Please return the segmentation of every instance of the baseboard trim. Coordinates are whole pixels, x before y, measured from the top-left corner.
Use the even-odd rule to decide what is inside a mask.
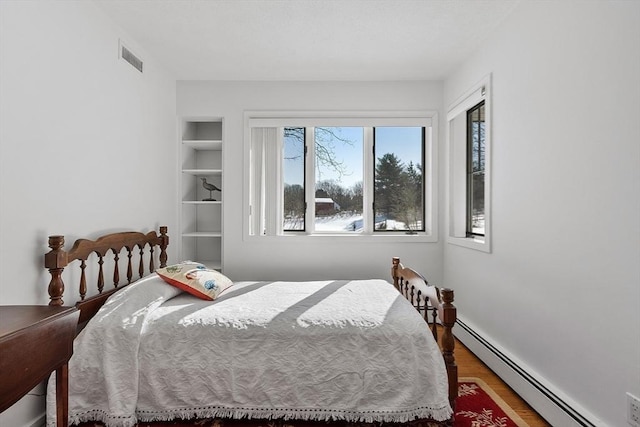
[[[544,418],[552,425],[557,425],[583,427],[597,427],[604,426],[597,418],[589,414],[569,399],[561,396],[533,374],[526,366],[510,357],[493,344],[467,322],[458,318],[456,327],[454,331],[456,337],[490,368]]]

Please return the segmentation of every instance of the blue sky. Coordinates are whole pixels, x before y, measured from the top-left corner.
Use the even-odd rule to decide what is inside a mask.
[[[352,144],[347,144],[337,140],[333,141],[334,152],[338,160],[343,162],[347,172],[340,178],[336,172],[324,167],[320,167],[319,174],[316,170],[316,179],[326,180],[331,179],[342,182],[344,187],[348,188],[357,182],[362,181],[363,172],[362,167],[363,127],[342,127],[333,129],[335,134],[352,142]],[[376,129],[376,157],[378,158],[387,153],[394,153],[406,165],[411,161],[415,164],[422,164],[421,153],[421,127],[382,127]],[[284,167],[286,184],[302,184],[303,174],[302,160],[290,161],[285,160]],[[285,157],[291,157],[302,153],[287,148],[285,143]]]

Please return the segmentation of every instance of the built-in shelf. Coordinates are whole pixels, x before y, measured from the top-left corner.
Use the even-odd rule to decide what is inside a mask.
[[[222,150],[222,140],[183,140],[182,142],[184,146],[192,148],[196,150],[204,150],[202,151],[211,150]]]
[[[222,201],[221,200],[209,201],[188,200],[186,201],[182,201],[182,204],[189,205],[222,205]]]
[[[223,235],[222,231],[223,194],[219,191],[210,191],[204,188],[202,178],[219,188],[223,189],[223,166],[222,162],[223,142],[222,119],[183,119],[180,144],[181,154],[179,203],[183,206],[180,210],[181,259],[200,262],[213,269],[222,270],[223,266],[222,253],[222,245]],[[205,200],[211,198],[216,200]]]
[[[186,174],[197,176],[216,175],[222,175],[222,170],[220,169],[183,169],[182,172]]]
[[[184,237],[222,237],[222,233],[220,232],[211,232],[201,231],[197,231],[195,232],[186,232],[182,233],[183,238]]]

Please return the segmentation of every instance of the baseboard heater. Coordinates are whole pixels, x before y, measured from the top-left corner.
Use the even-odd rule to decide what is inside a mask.
[[[458,328],[462,329],[471,338],[472,338],[486,350],[507,366],[529,385],[540,393],[550,402],[575,422],[576,425],[584,427],[598,427],[574,409],[564,400],[539,381],[492,344],[463,321],[459,319],[456,321],[457,325],[454,331]],[[460,336],[456,337],[468,347],[473,347],[462,340]],[[508,384],[513,387],[508,381],[508,378],[501,378]],[[531,402],[527,402],[533,407],[536,408]],[[539,412],[544,417],[545,413]],[[488,364],[487,361],[483,361]]]

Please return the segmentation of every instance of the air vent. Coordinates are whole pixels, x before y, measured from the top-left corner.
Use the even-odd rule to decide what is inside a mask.
[[[120,42],[120,57],[126,61],[135,68],[142,73],[143,71],[143,61],[128,49]]]

